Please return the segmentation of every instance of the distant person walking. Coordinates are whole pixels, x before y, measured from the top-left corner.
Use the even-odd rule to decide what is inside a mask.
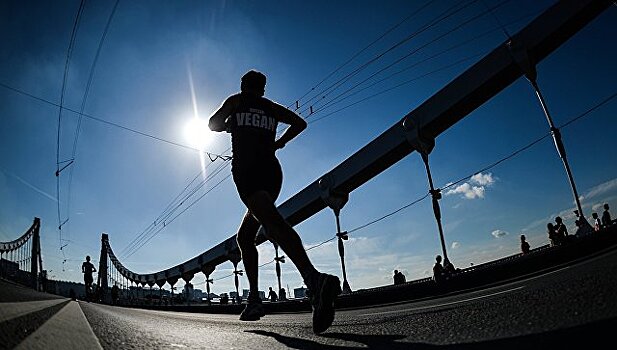
[[[116,285],[118,284],[114,284],[111,289],[112,305],[117,305],[118,300],[119,296],[119,287]]]
[[[561,244],[561,241],[558,236],[557,232],[553,223],[547,223],[547,232],[549,240],[550,240],[551,246],[556,246]]]
[[[584,218],[581,217],[575,221],[576,226],[577,228],[575,234],[576,237],[583,237],[588,235],[593,232],[593,230],[590,225],[586,222]]]
[[[437,255],[436,257],[436,261],[433,267],[433,277],[436,282],[440,282],[444,280],[445,278],[445,270],[441,263],[442,259],[441,255]]]
[[[397,270],[394,270],[393,281],[394,279],[394,285],[398,285],[406,283],[406,279],[405,275],[401,272]]]
[[[564,243],[565,243],[569,236],[566,225],[563,222],[562,218],[558,216],[555,219],[555,224],[556,222],[555,228],[559,242],[559,244]]]
[[[90,301],[91,299],[92,288],[93,278],[93,273],[97,271],[93,264],[89,261],[91,260],[90,256],[86,256],[86,261],[82,263],[82,272],[84,275],[84,280],[86,296],[86,300]]]
[[[520,237],[521,243],[521,252],[524,254],[528,254],[530,251],[530,246],[526,239],[525,235],[521,235]]]
[[[604,210],[602,215],[602,219],[601,219],[603,227],[608,227],[612,225],[611,214],[610,216],[609,208],[609,204],[607,203],[606,202],[603,206]]]
[[[240,93],[228,97],[214,114],[210,117],[209,126],[212,131],[231,133],[232,153],[232,175],[241,200],[248,209],[237,232],[237,239],[249,284],[248,304],[240,316],[240,320],[249,321],[259,320],[265,313],[258,292],[258,252],[255,245],[255,240],[260,224],[264,227],[268,238],[278,244],[297,267],[310,293],[310,298],[313,309],[313,330],[315,334],[321,333],[330,327],[334,319],[334,301],[341,292],[339,277],[318,272],[308,257],[298,233],[290,226],[274,205],[282,186],[282,170],[275,153],[298,135],[306,128],[307,124],[300,116],[284,107],[263,97],[265,92],[266,76],[262,73],[252,70],[244,75],[241,80]],[[290,125],[280,137],[276,139],[278,122]]]
[[[595,211],[593,214],[592,212],[592,217],[594,220],[594,230],[597,231],[601,230],[603,226],[599,217],[597,213]]]
[[[269,287],[269,293],[268,298],[269,298],[271,302],[276,302],[278,299],[278,297],[276,293],[272,288],[273,287]]]

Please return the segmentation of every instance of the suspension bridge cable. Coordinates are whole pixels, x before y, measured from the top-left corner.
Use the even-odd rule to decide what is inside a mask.
[[[413,32],[405,38],[387,49],[358,67],[326,88],[322,90],[306,102],[303,104],[306,105],[321,96],[322,99],[353,77],[366,68],[377,61],[390,52],[401,46],[425,31],[432,28],[444,20],[450,17],[478,1],[479,0],[473,0],[459,8],[455,8],[460,4],[456,4],[450,7],[434,20],[425,25],[421,28]],[[300,114],[308,110],[305,108]]]
[[[449,188],[478,174],[491,169],[504,162],[513,158],[537,144],[541,141],[551,136],[552,134],[548,133],[506,156],[491,164],[477,171],[454,182],[450,182],[439,190],[444,190]],[[581,118],[586,117],[599,108],[607,104],[617,96],[617,91],[616,91],[582,113],[572,118],[559,127],[562,128],[570,125]],[[427,192],[424,196],[381,217],[359,226],[351,230],[347,231],[349,234],[358,231],[385,219],[413,205],[414,205],[427,198],[429,195]],[[318,244],[321,245],[328,241]]]
[[[388,29],[378,37],[366,46],[354,54],[346,61],[340,65],[327,75],[320,81],[296,100],[298,103],[305,97],[317,88],[340,70],[345,66],[351,62],[365,51],[389,34],[395,30],[404,23],[419,13],[424,9],[434,2],[434,0],[430,0],[420,7],[421,8],[416,9],[402,20],[393,26]],[[292,103],[286,107],[289,108],[294,105]]]
[[[411,69],[451,51],[464,46],[472,42],[480,39],[500,29],[501,28],[497,27],[460,42],[446,49],[427,57],[404,68],[372,83],[356,91],[333,102],[327,106],[320,107],[312,114],[305,119],[307,119],[334,105],[338,104],[361,92],[366,90],[393,77]],[[507,25],[515,24],[536,14],[536,12],[530,13],[506,24]]]
[[[464,62],[481,56],[481,54],[477,54],[475,55],[458,60],[455,62],[421,75],[405,81],[398,84],[394,86],[371,95],[363,98],[336,110],[309,121],[308,124],[312,124],[335,114],[360,103],[368,101],[368,100],[398,88],[411,83],[420,79],[439,72],[453,67]]]
[[[505,157],[477,171],[472,174],[462,178],[454,182],[448,184],[441,189],[447,189],[458,184],[459,183],[468,179],[475,175],[491,169],[492,168],[514,157],[532,147],[544,139],[549,138],[552,134],[549,132],[521,148],[517,150]],[[562,128],[567,127],[576,121],[591,114],[594,111],[603,106],[609,102],[617,96],[617,91],[577,116],[572,118],[568,121],[559,127]]]
[[[479,13],[466,20],[445,32],[413,50],[391,63],[362,80],[333,98],[322,106],[316,109],[318,111],[325,108],[341,97],[350,92],[371,79],[394,66],[425,48],[433,44],[469,24],[477,20],[487,14],[491,9]],[[510,0],[506,0],[494,6],[492,9],[505,5]]]

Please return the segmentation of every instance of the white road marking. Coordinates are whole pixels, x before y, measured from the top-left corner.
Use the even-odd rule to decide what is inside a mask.
[[[102,349],[98,339],[95,335],[89,324],[78,303],[72,300],[63,308],[17,346],[16,349]]]
[[[12,319],[56,305],[66,301],[68,299],[52,299],[50,300],[33,301],[23,302],[12,302],[0,303],[0,322],[8,321]]]
[[[379,315],[397,313],[426,310],[426,309],[430,309],[452,305],[463,303],[474,300],[476,300],[493,296],[506,293],[525,288],[525,286],[520,286],[515,288],[514,288],[493,293],[479,296],[450,302],[433,305],[405,309],[380,312],[368,313],[362,314],[359,316],[364,316]]]

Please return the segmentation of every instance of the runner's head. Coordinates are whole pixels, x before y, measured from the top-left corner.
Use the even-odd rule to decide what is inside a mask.
[[[91,258],[89,257],[91,256],[86,256],[86,261],[88,261],[89,262]]]
[[[263,96],[265,92],[266,76],[262,73],[254,70],[250,70],[250,71],[243,75],[241,79],[241,92],[251,92],[256,94],[259,96]]]

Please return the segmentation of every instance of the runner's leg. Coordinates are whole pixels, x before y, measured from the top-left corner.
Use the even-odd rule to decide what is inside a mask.
[[[250,211],[265,228],[268,236],[278,243],[278,244],[289,257],[296,266],[307,284],[311,284],[318,272],[309,259],[303,246],[300,238],[296,231],[287,223],[278,211],[274,204],[274,201],[268,192],[264,191],[258,191],[246,198],[246,204]]]
[[[250,292],[257,296],[258,290],[258,253],[255,244],[255,238],[260,225],[256,218],[252,215],[250,211],[247,211],[237,232],[237,242],[240,249],[246,275],[249,282]]]

